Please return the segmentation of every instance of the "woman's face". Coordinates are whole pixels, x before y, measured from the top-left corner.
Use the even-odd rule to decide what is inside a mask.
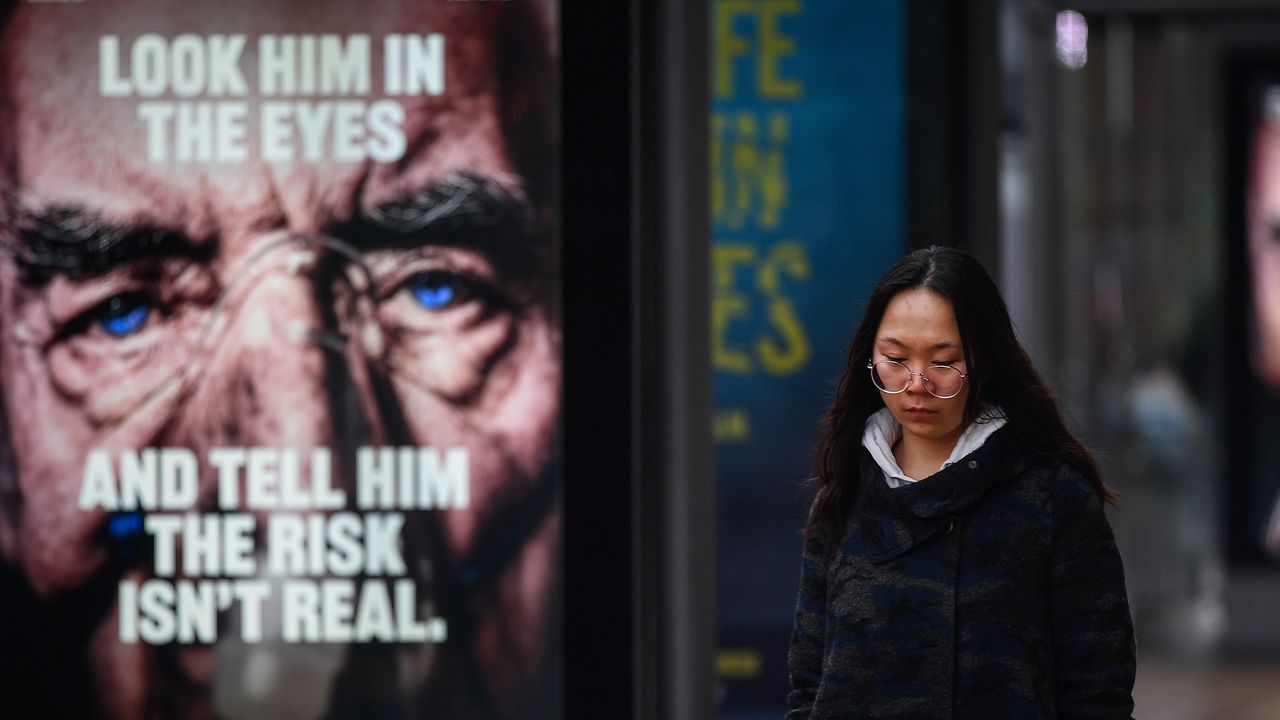
[[[952,305],[946,298],[930,290],[919,288],[903,291],[891,298],[881,319],[876,335],[871,362],[890,360],[901,362],[918,374],[931,365],[948,365],[968,374],[960,334]],[[946,442],[955,443],[964,428],[964,411],[969,391],[967,379],[962,385],[959,394],[949,399],[938,398],[928,392],[921,377],[913,376],[906,390],[898,394],[880,393],[885,405],[902,426],[904,436],[933,443]]]

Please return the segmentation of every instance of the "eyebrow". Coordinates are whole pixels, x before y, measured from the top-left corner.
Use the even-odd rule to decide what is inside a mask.
[[[421,191],[376,207],[352,219],[329,228],[329,232],[361,251],[413,248],[431,245],[464,247],[484,253],[500,276],[509,281],[539,285],[554,276],[552,245],[545,223],[528,200],[490,178],[475,174],[459,174],[438,181]]]
[[[381,247],[405,244],[493,244],[500,245],[534,235],[534,214],[526,200],[489,178],[472,174],[459,174],[436,182],[421,191],[376,207],[347,221],[333,225],[330,232],[362,249],[366,244]]]
[[[949,341],[945,341],[931,345],[928,349],[933,350],[955,349],[960,347],[960,343]],[[885,342],[900,347],[907,348],[906,344],[894,337],[890,336],[885,336],[878,339],[882,342]]]
[[[361,250],[439,245],[469,246],[488,253],[516,276],[546,274],[551,253],[528,202],[491,179],[471,174],[459,174],[432,184],[424,190],[380,206],[350,220],[331,226],[327,231]],[[75,278],[104,274],[114,268],[146,257],[169,256],[204,257],[216,252],[216,243],[196,243],[183,232],[154,223],[131,225],[110,223],[94,210],[72,205],[56,205],[39,212],[18,212],[17,229],[19,247],[14,254],[29,283],[42,284],[58,274]]]
[[[21,210],[17,213],[16,233],[19,245],[14,254],[18,265],[29,282],[41,284],[58,274],[76,278],[102,274],[117,266],[145,257],[168,256],[201,256],[211,253],[212,248],[205,244],[196,244],[184,233],[158,224],[148,223],[127,225],[108,222],[99,213],[79,206],[67,205],[54,205],[37,212]]]

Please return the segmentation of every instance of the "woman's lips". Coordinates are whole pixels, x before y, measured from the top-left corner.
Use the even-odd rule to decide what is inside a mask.
[[[909,417],[920,419],[923,419],[931,417],[937,413],[935,411],[924,408],[909,408],[904,411]]]

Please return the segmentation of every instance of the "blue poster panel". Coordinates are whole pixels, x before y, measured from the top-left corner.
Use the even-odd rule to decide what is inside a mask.
[[[72,0],[0,4],[0,605],[0,716],[155,718],[560,718],[560,330],[556,246],[556,0],[488,2]]]
[[[712,306],[718,530],[721,715],[757,708],[777,710],[786,692],[785,657],[798,578],[800,537],[809,495],[805,490],[816,429],[864,300],[875,280],[904,250],[904,3],[897,1],[712,0],[711,192],[713,221]]]

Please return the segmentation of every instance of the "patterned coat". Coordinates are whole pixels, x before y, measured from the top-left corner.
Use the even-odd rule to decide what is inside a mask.
[[[841,542],[836,548],[816,537],[806,541],[789,661],[792,686],[787,719],[1027,720],[1037,718],[1132,718],[1135,646],[1120,557],[1098,493],[1084,475],[1068,465],[1050,462],[1025,450],[1006,426],[973,453],[925,480],[894,490],[886,485],[879,467],[863,447],[855,502]]]

